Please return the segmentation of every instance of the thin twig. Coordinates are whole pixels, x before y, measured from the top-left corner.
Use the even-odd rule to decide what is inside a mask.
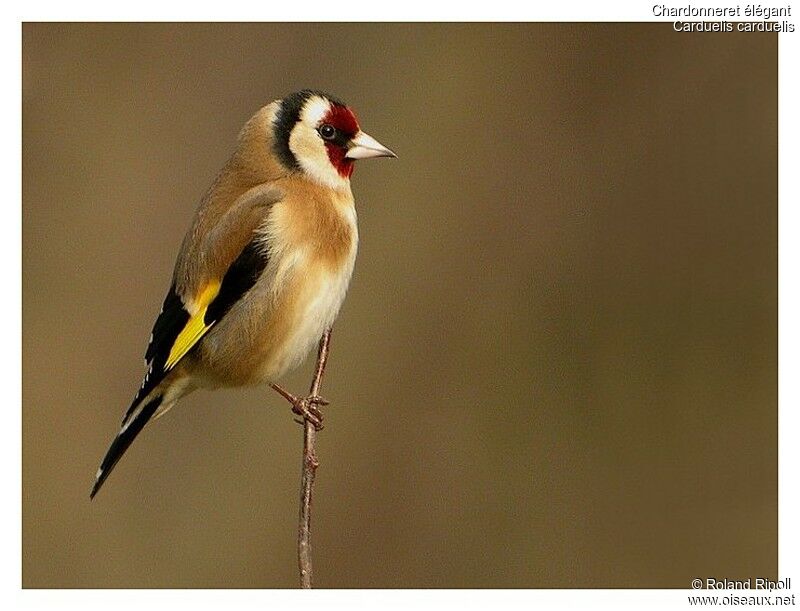
[[[306,419],[304,423],[304,435],[303,456],[301,476],[301,490],[298,535],[298,559],[301,587],[307,589],[312,587],[313,573],[310,534],[311,508],[313,489],[316,470],[319,465],[315,450],[317,431],[313,423]],[[310,388],[309,397],[318,397],[322,378],[325,370],[329,350],[331,330],[325,332],[320,340],[315,373]]]

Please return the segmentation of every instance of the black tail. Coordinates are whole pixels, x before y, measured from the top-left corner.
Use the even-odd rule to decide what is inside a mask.
[[[114,440],[108,450],[97,473],[95,482],[89,497],[93,499],[122,456],[156,411],[162,401],[162,396],[158,396],[150,400],[143,408],[131,411],[130,420],[124,423],[123,427]]]

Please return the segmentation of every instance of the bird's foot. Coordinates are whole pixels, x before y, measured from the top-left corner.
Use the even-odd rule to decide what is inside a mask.
[[[298,419],[295,421],[302,425],[306,421],[311,423],[317,431],[324,429],[323,420],[323,415],[319,408],[324,406],[329,405],[329,401],[319,396],[313,396],[299,397],[292,394],[276,384],[271,384],[271,387],[288,401],[291,405],[292,412],[302,417],[302,420]]]
[[[292,404],[292,412],[302,417],[302,420],[298,419],[295,421],[302,425],[306,421],[310,422],[318,432],[324,428],[323,421],[323,415],[318,406],[324,406],[330,403],[323,398],[318,396],[299,397]]]

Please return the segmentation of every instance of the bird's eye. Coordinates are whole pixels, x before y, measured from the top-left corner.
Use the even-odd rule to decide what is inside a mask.
[[[336,129],[332,125],[328,124],[324,124],[318,129],[319,133],[323,139],[328,140],[333,140],[336,135]]]

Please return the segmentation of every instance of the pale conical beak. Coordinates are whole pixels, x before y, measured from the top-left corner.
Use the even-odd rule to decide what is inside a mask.
[[[346,154],[345,157],[349,159],[363,159],[379,157],[388,157],[397,158],[395,153],[364,132],[359,132],[351,141],[351,145]]]

